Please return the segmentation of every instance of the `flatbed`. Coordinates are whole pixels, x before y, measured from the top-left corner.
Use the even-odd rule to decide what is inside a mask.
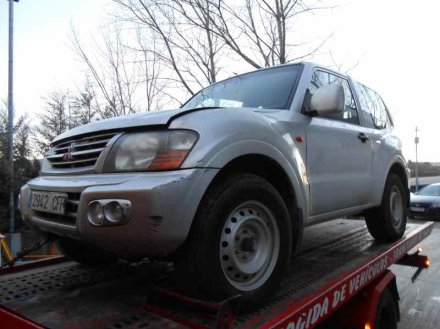
[[[374,290],[384,284],[392,284],[394,277],[388,267],[397,263],[427,268],[426,256],[421,258],[426,264],[420,264],[416,253],[412,258],[407,254],[432,232],[433,223],[417,224],[408,224],[405,236],[394,243],[381,244],[374,241],[362,220],[341,219],[317,225],[306,229],[302,246],[294,259],[287,275],[274,297],[267,301],[264,307],[249,313],[238,312],[240,305],[234,299],[220,303],[212,303],[192,298],[182,287],[176,286],[171,263],[145,262],[134,264],[122,262],[109,266],[95,268],[87,267],[62,259],[57,263],[12,271],[0,271],[0,323],[32,328],[218,328],[273,328],[308,329],[324,324],[349,305],[366,303],[358,297],[370,290],[374,297]],[[361,329],[374,328],[367,320]],[[368,307],[363,307],[363,313],[368,313]],[[360,316],[355,322],[364,321]]]

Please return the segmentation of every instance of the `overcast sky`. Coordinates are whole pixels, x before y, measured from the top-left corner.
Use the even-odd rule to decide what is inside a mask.
[[[420,128],[419,161],[440,161],[440,151],[438,145],[440,141],[440,104],[436,103],[440,89],[438,81],[440,74],[440,49],[438,39],[440,28],[440,1],[433,0],[415,1],[382,0],[356,1],[344,0],[336,9],[318,12],[300,26],[304,33],[327,35],[333,33],[333,37],[324,49],[312,59],[325,65],[333,65],[327,50],[331,49],[335,61],[343,64],[346,69],[357,63],[356,67],[349,72],[351,76],[376,90],[382,95],[394,118],[396,129],[404,144],[404,153],[407,159],[415,160],[414,131],[416,126]],[[21,0],[15,7],[15,104],[17,113],[28,113],[32,117],[41,110],[43,103],[41,97],[56,88],[75,88],[74,81],[81,81],[83,67],[70,48],[69,34],[71,21],[77,27],[82,36],[89,36],[105,19],[105,11],[111,7],[111,0],[77,0],[73,1],[47,0]],[[7,99],[7,43],[8,1],[0,1],[0,99]]]

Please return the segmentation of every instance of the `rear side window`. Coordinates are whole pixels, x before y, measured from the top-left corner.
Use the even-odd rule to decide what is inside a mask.
[[[321,116],[326,118],[340,121],[355,124],[359,124],[358,114],[356,104],[350,87],[348,81],[344,78],[338,76],[324,71],[319,70],[315,70],[304,101],[306,107],[310,107],[310,101],[311,97],[317,89],[323,86],[331,84],[341,84],[344,89],[346,98],[346,107],[343,113],[332,114],[322,115]]]
[[[357,82],[354,82],[355,88],[358,95],[359,100],[361,108],[366,114],[366,120],[370,123],[372,123],[372,126],[377,129],[384,129],[390,126],[390,122],[386,107],[382,99],[378,93],[367,87]]]

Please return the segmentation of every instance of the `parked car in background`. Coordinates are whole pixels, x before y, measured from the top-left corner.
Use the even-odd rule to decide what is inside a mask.
[[[298,63],[264,69],[230,78],[201,90],[180,109],[137,114],[105,120],[75,128],[56,137],[44,161],[40,176],[22,187],[20,204],[23,219],[43,231],[57,236],[61,247],[67,255],[80,262],[95,264],[122,258],[136,260],[144,257],[174,260],[177,271],[190,280],[203,295],[219,299],[241,294],[245,306],[257,305],[267,300],[281,281],[301,240],[303,227],[344,216],[364,214],[369,231],[375,239],[385,242],[398,240],[405,232],[409,196],[407,167],[401,151],[401,142],[394,132],[392,118],[379,94],[347,76],[312,63]]]
[[[440,219],[440,183],[434,183],[436,184],[431,184],[424,187],[415,193],[411,193],[410,201],[409,214],[409,218]]]

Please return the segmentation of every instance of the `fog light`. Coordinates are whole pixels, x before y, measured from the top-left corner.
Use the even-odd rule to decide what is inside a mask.
[[[104,224],[104,212],[103,207],[99,201],[93,201],[89,203],[87,213],[88,220],[91,224],[96,226],[100,226]]]
[[[122,205],[116,201],[111,201],[104,206],[104,213],[105,219],[106,219],[111,222],[118,223],[122,222],[125,218],[124,209]]]

